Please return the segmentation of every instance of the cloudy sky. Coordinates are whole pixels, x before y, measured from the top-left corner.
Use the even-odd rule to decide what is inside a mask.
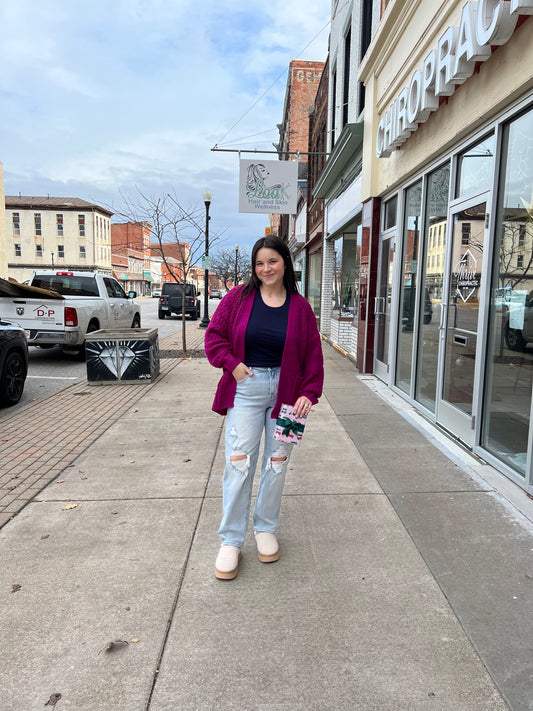
[[[237,213],[238,154],[211,151],[212,146],[271,150],[279,136],[275,125],[281,121],[289,61],[294,58],[326,60],[330,1],[278,0],[245,3],[235,0],[74,0],[3,0],[0,7],[1,45],[0,101],[1,109],[0,158],[4,165],[6,195],[43,195],[75,197],[121,209],[123,196],[133,196],[136,187],[153,197],[174,191],[182,205],[203,207],[202,193],[207,186],[213,192],[211,232],[222,235],[224,247],[239,243],[248,247],[264,232],[268,216]]]

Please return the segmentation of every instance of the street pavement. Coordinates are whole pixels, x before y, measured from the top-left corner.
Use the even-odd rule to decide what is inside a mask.
[[[179,358],[179,333],[160,340],[163,373],[153,383],[95,387],[81,382],[1,421],[0,536],[0,711],[34,711],[52,707],[59,711],[474,711],[533,711],[533,502],[484,463],[424,427],[414,411],[368,376],[359,376],[348,360],[324,343],[326,371],[325,394],[311,413],[303,442],[290,459],[279,532],[281,561],[266,566],[258,561],[252,535],[246,540],[238,578],[230,582],[214,579],[224,460],[223,419],[210,409],[219,373],[202,357]],[[187,325],[188,343],[195,356],[201,353],[204,332],[194,322]]]

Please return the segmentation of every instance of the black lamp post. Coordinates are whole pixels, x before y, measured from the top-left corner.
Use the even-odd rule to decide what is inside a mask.
[[[239,246],[237,243],[235,246],[235,269],[234,282],[234,286],[237,286],[238,282],[238,258]]]
[[[209,271],[208,267],[209,261],[209,209],[212,198],[212,195],[209,189],[205,189],[203,196],[206,210],[205,227],[205,241],[204,274],[204,314],[200,326],[202,328],[207,328],[210,322],[208,309]]]

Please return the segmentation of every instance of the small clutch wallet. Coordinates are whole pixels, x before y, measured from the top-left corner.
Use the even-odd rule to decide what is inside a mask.
[[[307,416],[297,417],[294,414],[293,406],[286,404],[282,404],[276,422],[274,437],[278,441],[299,445],[302,438],[306,422]]]

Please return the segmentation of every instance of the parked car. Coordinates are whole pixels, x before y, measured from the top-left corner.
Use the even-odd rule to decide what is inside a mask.
[[[507,308],[504,318],[504,337],[506,345],[510,350],[520,352],[525,351],[527,344],[533,342],[533,292],[530,292],[525,300],[523,308],[523,321],[521,322],[522,328],[520,329],[511,327],[511,312]]]
[[[152,291],[152,298],[157,298],[161,297],[162,293],[162,289],[161,288],[157,288]]]
[[[14,406],[20,399],[23,393],[28,366],[28,348],[24,330],[14,323],[0,320],[0,406]]]
[[[210,290],[209,295],[210,298],[222,299],[223,295],[221,290],[216,288],[214,288]]]
[[[189,315],[192,320],[197,320],[201,312],[201,305],[195,285],[191,284],[182,284],[175,282],[165,282],[162,286],[162,293],[159,300],[158,315],[159,319],[163,319],[168,315],[176,314],[181,316],[182,312],[182,304],[183,292],[185,289],[185,315]]]
[[[137,292],[125,293],[121,285],[113,277],[95,272],[41,270],[34,273],[29,287],[0,279],[0,317],[13,321],[24,328],[29,346],[41,346],[60,345],[64,350],[84,356],[84,346],[87,334],[100,329],[113,328],[141,328],[140,307],[133,299]]]

